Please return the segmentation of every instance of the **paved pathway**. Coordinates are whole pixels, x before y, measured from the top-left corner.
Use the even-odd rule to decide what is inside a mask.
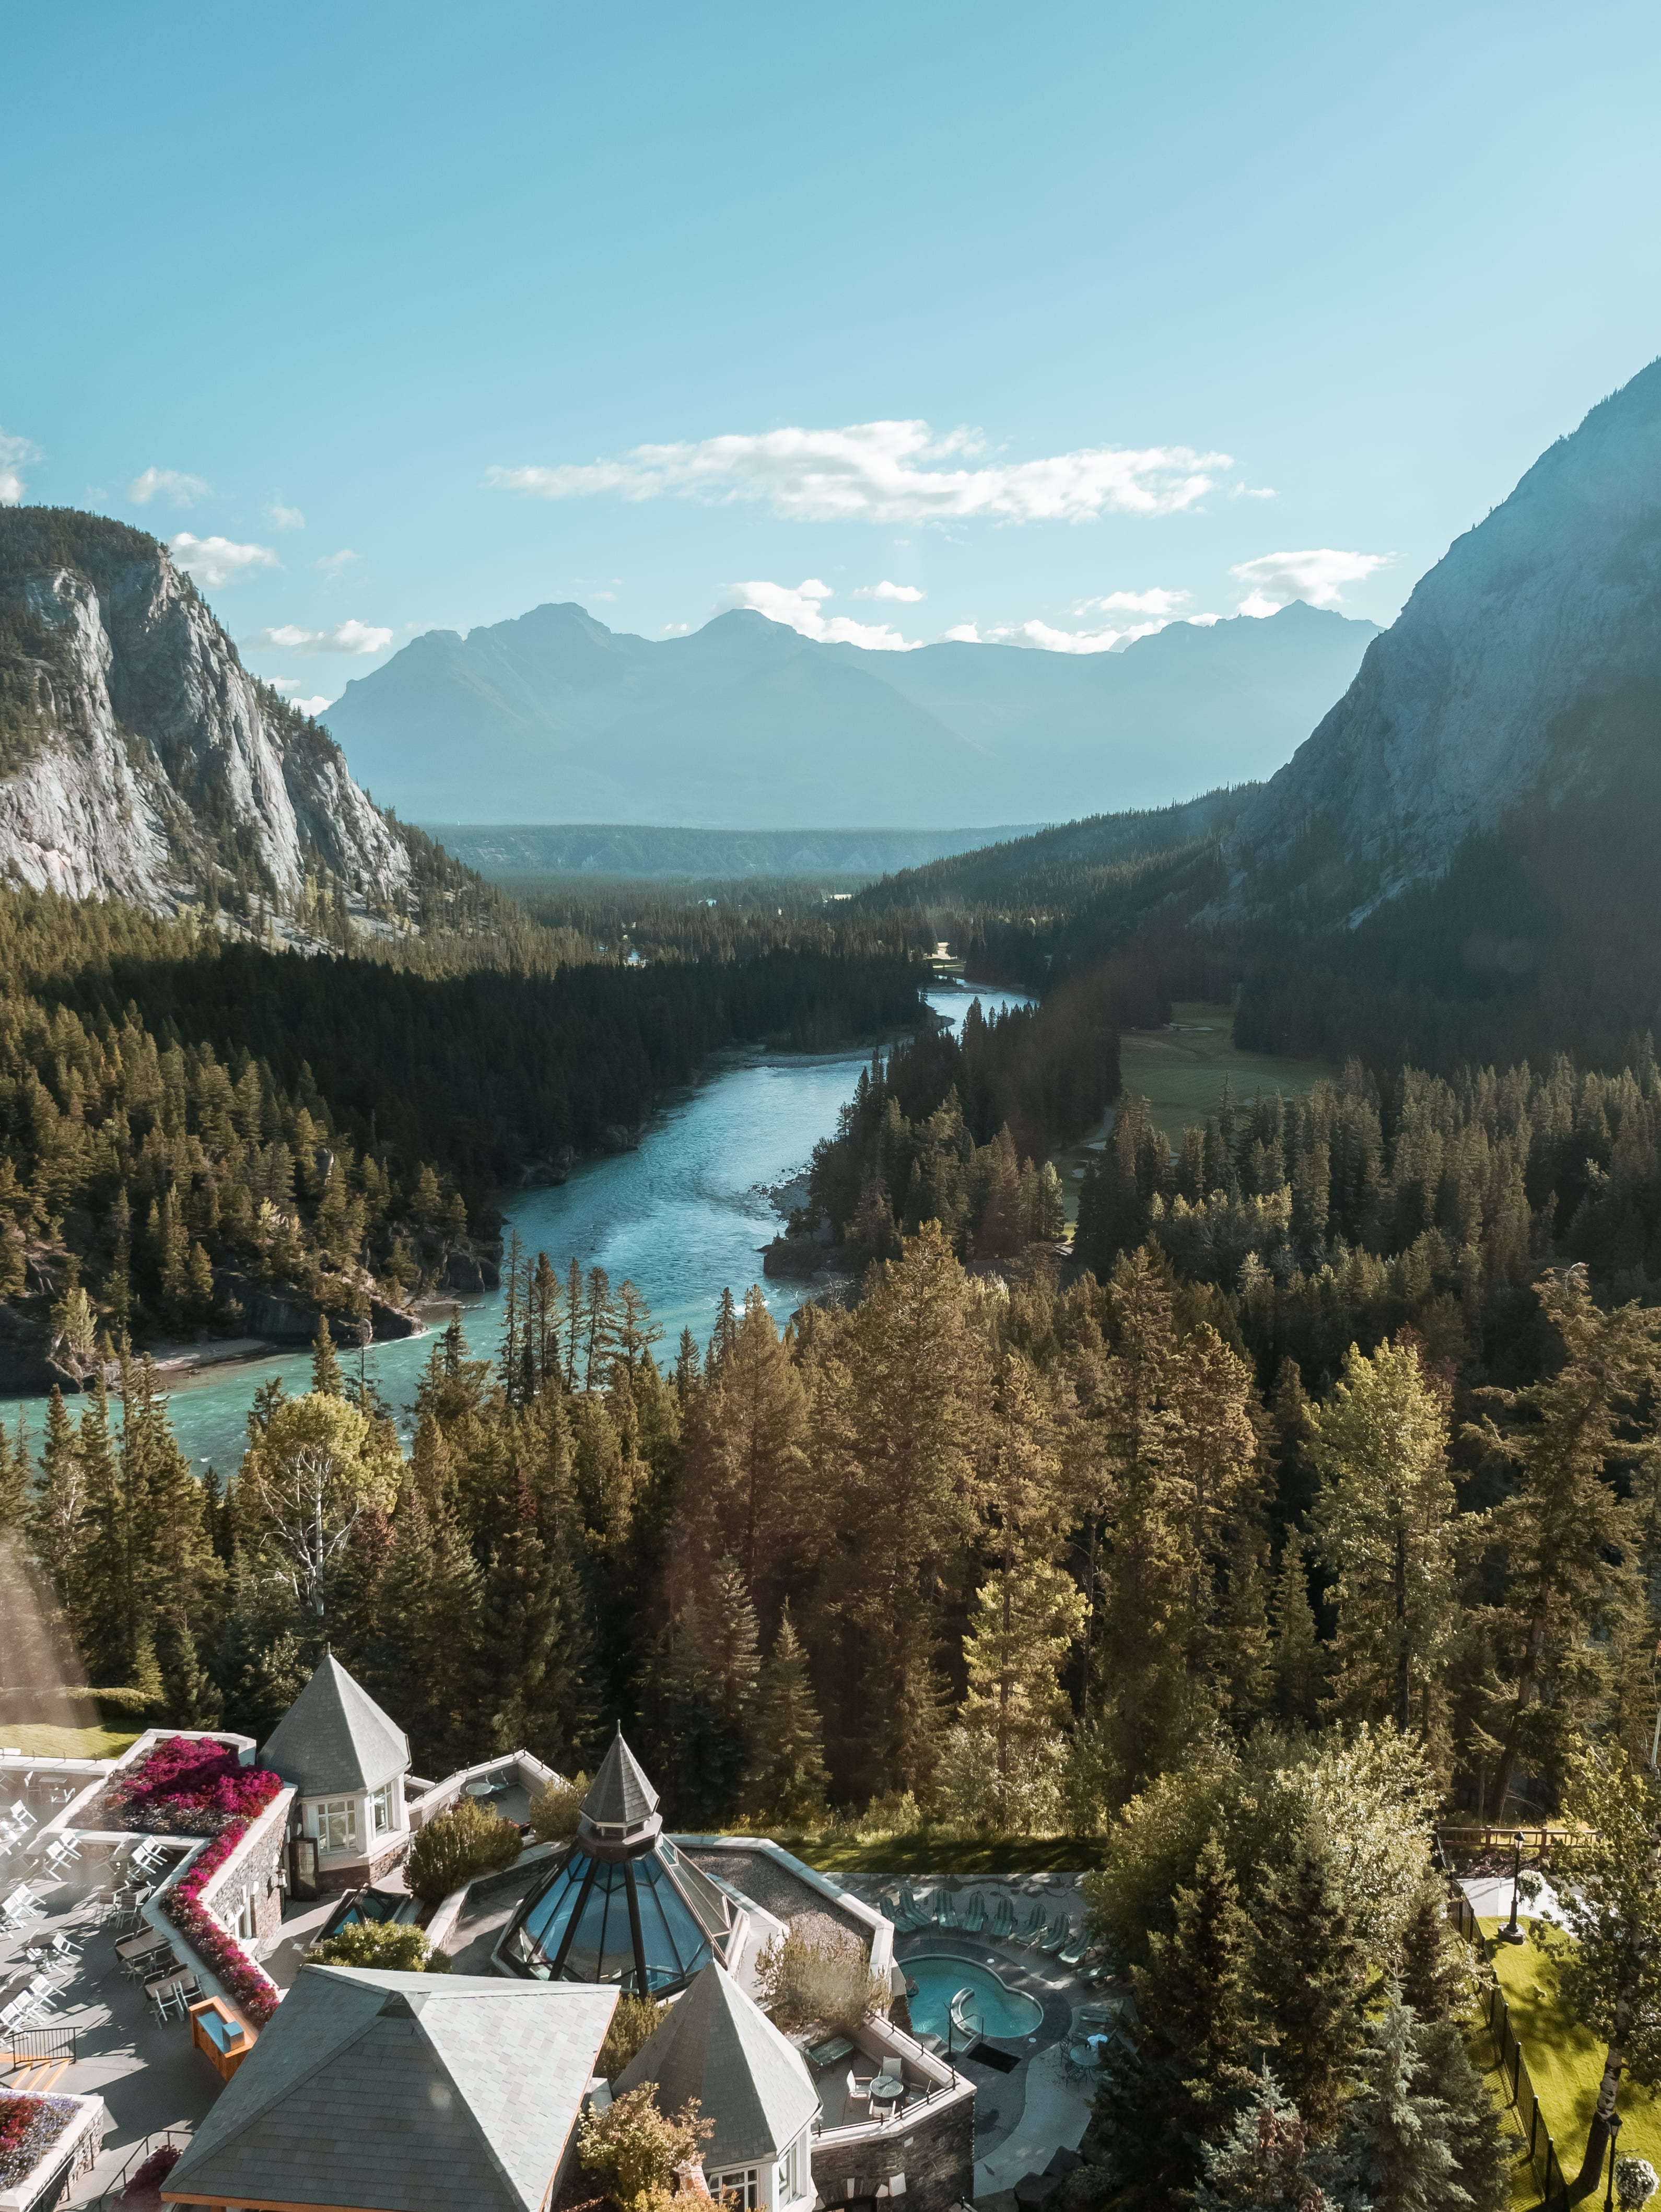
[[[1509,1919],[1512,1890],[1512,1878],[1508,1876],[1483,1876],[1462,1879],[1460,1886],[1479,1918]],[[1519,1895],[1518,1909],[1519,1918],[1547,1918],[1561,1922],[1563,1917],[1559,1898],[1551,1885],[1542,1880],[1535,1898]]]

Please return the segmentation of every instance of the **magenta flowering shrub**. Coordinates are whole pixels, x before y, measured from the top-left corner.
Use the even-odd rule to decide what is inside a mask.
[[[170,2173],[181,2155],[179,2147],[168,2144],[154,2152],[132,2174],[113,2202],[119,2205],[159,2205],[159,2187]]]
[[[167,1834],[218,1834],[233,1823],[247,1824],[282,1788],[279,1778],[267,1771],[241,1766],[238,1747],[217,1741],[171,1737],[156,1743],[144,1757],[113,1778],[82,1825]]]
[[[204,1900],[205,1891],[240,1843],[252,1820],[279,1795],[283,1785],[276,1772],[241,1766],[238,1747],[213,1739],[164,1738],[112,1781],[83,1825],[211,1838],[182,1876],[163,1892],[158,1902],[191,1948],[223,1985],[247,2019],[258,2027],[270,2021],[280,1999],[277,1987],[219,1923]]]

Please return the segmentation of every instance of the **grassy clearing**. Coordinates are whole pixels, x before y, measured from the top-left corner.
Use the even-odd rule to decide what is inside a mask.
[[[112,1759],[119,1757],[137,1741],[139,1729],[110,1728],[99,1723],[81,1727],[57,1727],[43,1724],[0,1723],[0,1748],[14,1748],[40,1758]]]
[[[1263,1091],[1303,1096],[1318,1079],[1336,1078],[1337,1067],[1323,1060],[1243,1052],[1234,1048],[1232,1009],[1204,1002],[1175,1002],[1170,1029],[1125,1030],[1120,1039],[1123,1089],[1148,1097],[1155,1121],[1176,1149],[1184,1127],[1202,1122],[1216,1110],[1226,1079],[1238,1103]],[[1105,1124],[1079,1144],[1053,1156],[1063,1181],[1069,1229],[1075,1225],[1081,1170],[1091,1150],[1104,1140]]]
[[[1532,1941],[1522,1946],[1494,1945],[1493,1960],[1528,2069],[1561,2163],[1572,2179],[1583,2154],[1604,2062],[1604,2047],[1569,2014],[1558,1996],[1548,1959]],[[1622,2081],[1618,2107],[1623,2121],[1620,2139],[1620,2153],[1641,2156],[1661,2166],[1661,2099],[1626,2078]],[[1567,1947],[1569,1938],[1555,1929],[1547,1936],[1549,1948]],[[1500,1923],[1496,1918],[1478,1923],[1490,1939]]]
[[[991,1876],[1044,1871],[1078,1871],[1095,1867],[1099,1860],[1100,1838],[966,1838],[922,1830],[873,1838],[792,1837],[776,1832],[773,1838],[808,1865],[824,1872],[909,1875],[944,1874]]]

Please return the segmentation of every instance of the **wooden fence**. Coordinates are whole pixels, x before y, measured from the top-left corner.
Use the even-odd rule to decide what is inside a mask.
[[[1542,2112],[1498,1979],[1491,1978],[1485,1996],[1485,2022],[1492,2039],[1509,2103],[1517,2116],[1534,2179],[1540,2191],[1541,2212],[1569,2212],[1568,2185]],[[1486,1945],[1475,1913],[1462,1889],[1451,1886],[1447,1911],[1461,1936],[1487,1959]]]

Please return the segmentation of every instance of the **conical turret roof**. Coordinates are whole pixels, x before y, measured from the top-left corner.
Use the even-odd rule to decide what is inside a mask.
[[[262,1748],[261,1761],[307,1796],[371,1794],[410,1768],[408,1738],[332,1655],[327,1654]]]
[[[587,1820],[597,1826],[632,1828],[649,1820],[659,1808],[659,1796],[623,1737],[620,1724],[584,1800],[581,1811]]]
[[[618,2094],[649,2081],[658,2084],[660,2110],[673,2112],[697,2098],[703,2118],[715,2124],[702,2155],[709,2172],[776,2159],[813,2118],[819,2104],[812,2077],[800,2053],[719,1964],[710,1963],[703,1967],[616,2081]]]

